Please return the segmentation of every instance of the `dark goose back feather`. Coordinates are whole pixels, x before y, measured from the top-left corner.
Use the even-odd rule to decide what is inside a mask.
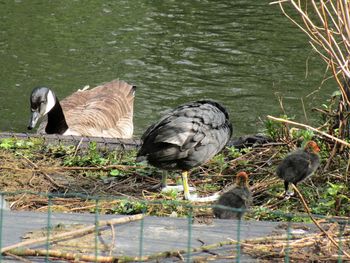
[[[232,132],[232,126],[230,122],[228,113],[224,107],[215,101],[207,100],[198,101],[184,104],[172,110],[166,114],[156,123],[150,126],[142,136],[143,144],[137,155],[137,161],[147,159],[150,164],[163,169],[177,169],[186,170],[195,167],[204,163],[211,159],[214,155],[221,151],[230,139]]]

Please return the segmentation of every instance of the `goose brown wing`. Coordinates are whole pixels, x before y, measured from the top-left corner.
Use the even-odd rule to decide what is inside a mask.
[[[61,101],[61,104],[69,127],[72,131],[89,136],[122,137],[124,138],[132,136],[133,124],[133,107],[135,87],[132,86],[123,81],[114,80],[114,81],[101,85],[89,90],[78,91]]]

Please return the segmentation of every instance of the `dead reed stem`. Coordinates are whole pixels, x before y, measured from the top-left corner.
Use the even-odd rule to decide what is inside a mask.
[[[54,250],[34,249],[14,249],[10,252],[18,256],[22,256],[43,257],[50,257],[59,259],[72,261],[77,262],[81,261],[90,262],[99,262],[103,263],[112,262],[122,262],[118,260],[118,258],[107,256],[84,255],[82,255],[77,253],[73,253],[63,252],[59,250]]]
[[[55,235],[50,236],[49,238],[49,242],[57,241],[64,238],[73,238],[77,236],[85,235],[93,232],[97,230],[95,225],[91,225],[77,230],[74,230],[67,232]],[[98,227],[103,227],[109,225],[120,224],[129,222],[139,220],[143,218],[143,214],[136,214],[138,215],[126,216],[128,217],[117,218],[109,220],[99,221],[98,223]],[[48,241],[48,237],[41,237],[43,238],[38,238],[33,240],[29,240],[17,243],[13,245],[8,246],[1,249],[1,253],[15,249],[21,247],[31,245],[36,245],[44,243]],[[14,254],[16,253],[10,252]]]
[[[20,262],[32,263],[33,262],[25,258],[18,255],[12,254],[8,252],[3,253],[7,256],[9,256]]]
[[[62,186],[55,182],[48,174],[43,171],[34,163],[25,156],[23,155],[20,156],[25,160],[33,167],[45,176],[52,184],[58,188],[62,188]]]
[[[327,71],[330,71],[336,82],[341,93],[341,99],[339,100],[337,112],[338,117],[336,126],[331,129],[338,129],[339,138],[346,138],[350,126],[348,113],[350,106],[350,14],[350,0],[309,0],[305,1],[295,0],[278,0],[270,4],[278,4],[283,14],[295,25],[308,36],[310,45],[320,56],[327,64]],[[331,156],[328,161],[327,167],[333,158]],[[341,147],[338,149],[334,148],[334,150],[341,151]]]
[[[317,129],[312,127],[308,125],[303,124],[296,122],[284,119],[275,117],[268,115],[267,118],[277,121],[290,124],[308,129],[309,129],[320,134],[325,137],[329,138],[334,141],[338,142],[348,147],[350,147],[350,144],[343,140],[335,137]]]
[[[337,75],[341,72],[344,76],[350,78],[349,61],[350,41],[350,15],[349,17],[350,3],[348,0],[328,0],[314,1],[316,0],[302,1],[289,0],[287,1],[275,1],[270,4],[279,4],[281,11],[291,22],[297,26],[309,37],[311,46],[326,62],[338,81]],[[287,4],[291,6],[297,13],[301,19],[300,22],[290,16],[284,7]],[[350,104],[345,92],[340,84],[341,91],[348,104]]]
[[[298,189],[294,184],[291,184],[294,190],[295,190],[299,197],[304,207],[305,211],[306,211],[310,218],[319,229],[324,233],[334,246],[335,246],[350,259],[350,255],[339,247],[339,245],[333,238],[333,237],[328,234],[327,231],[325,231],[315,219],[312,215],[308,206],[306,203],[306,202],[302,195]]]
[[[316,242],[320,242],[321,233],[313,233],[311,234],[294,235],[290,236],[286,234],[254,238],[242,240],[241,243],[244,252],[260,258],[281,258],[285,256],[284,248],[288,245],[291,248],[301,249],[307,246],[313,246]],[[85,255],[77,253],[69,253],[58,250],[30,249],[20,249],[16,248],[9,251],[11,254],[19,256],[36,256],[43,257],[47,256],[65,260],[104,262],[128,262],[160,260],[167,258],[176,257],[185,258],[181,255],[186,255],[188,249],[164,251],[141,257],[127,256],[107,256]],[[190,249],[191,253],[200,252],[209,253],[205,256],[193,257],[192,260],[204,260],[226,258],[225,256],[221,256],[214,251],[213,250],[226,246],[232,246],[238,243],[236,240],[229,240],[220,242],[213,244],[205,245]],[[289,259],[304,260],[314,257],[313,255],[299,254],[289,254]],[[323,256],[322,258],[326,260],[332,260],[341,258],[345,260],[344,256],[340,255],[333,255],[331,256]],[[318,259],[322,256],[316,256],[315,259]],[[294,240],[294,242],[289,241]]]

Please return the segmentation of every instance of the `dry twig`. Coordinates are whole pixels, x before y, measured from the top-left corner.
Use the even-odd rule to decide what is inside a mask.
[[[280,118],[278,118],[268,115],[267,118],[277,121],[286,123],[305,128],[311,130],[320,134],[323,136],[324,136],[342,144],[348,147],[350,147],[350,144],[345,141],[335,137],[317,129],[312,127],[308,125],[307,125],[292,121]]]
[[[23,155],[20,156],[25,159],[29,164],[37,170],[41,172],[52,184],[58,188],[62,188],[62,186],[56,183],[48,174],[43,171],[34,163],[26,157]]]
[[[292,185],[293,189],[295,190],[299,197],[306,211],[310,218],[320,230],[324,233],[334,246],[335,246],[340,250],[350,259],[350,255],[342,249],[340,248],[338,243],[333,239],[333,237],[328,234],[320,225],[311,214],[310,210],[305,201],[302,195],[298,189],[293,183]]]
[[[62,239],[65,238],[72,238],[78,236],[85,235],[93,232],[97,230],[95,225],[91,225],[77,230],[74,230],[67,232],[55,235],[49,237],[49,242],[57,241]],[[142,219],[143,215],[142,214],[138,214],[138,215],[129,216],[120,218],[116,218],[111,220],[99,221],[98,223],[98,227],[103,227],[109,225],[116,224],[120,224],[129,222]],[[48,237],[44,237],[36,239],[20,242],[16,244],[1,248],[1,253],[7,252],[17,248],[35,244],[35,245],[44,243],[48,241]],[[14,254],[16,253],[10,252]]]
[[[350,127],[348,112],[350,107],[350,15],[350,0],[310,0],[306,1],[294,0],[278,0],[270,4],[278,4],[282,12],[287,18],[307,35],[310,40],[309,43],[316,52],[327,64],[327,71],[330,70],[338,86],[342,96],[338,104],[336,125],[332,129],[338,128],[338,133],[340,138],[346,138]],[[295,13],[291,14],[290,10],[294,9]],[[333,159],[330,157],[329,162]],[[284,8],[287,6],[292,8]]]

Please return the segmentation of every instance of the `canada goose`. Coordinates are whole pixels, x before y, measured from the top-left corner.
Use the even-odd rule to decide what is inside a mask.
[[[60,102],[52,90],[46,87],[38,87],[33,90],[30,97],[31,111],[31,116],[28,129],[34,128],[39,118],[47,115],[47,120],[43,121],[38,129],[37,133],[101,137],[112,138],[131,138],[133,134],[133,109],[134,95],[136,87],[129,84],[123,81],[113,80],[113,81],[100,85],[92,89],[87,89],[79,90],[64,99]]]
[[[182,174],[184,195],[186,199],[194,201],[210,201],[215,200],[210,198],[199,198],[190,195],[189,191],[187,175],[188,170],[209,161],[212,157],[222,150],[229,140],[232,133],[232,127],[230,122],[228,113],[224,107],[218,103],[210,100],[202,100],[184,104],[170,111],[157,122],[149,127],[143,135],[142,138],[143,143],[137,155],[137,161],[147,160],[152,165],[159,168],[167,170],[181,170]]]
[[[285,194],[287,198],[294,194],[290,192],[288,190],[289,183],[293,183],[295,185],[310,176],[315,172],[318,167],[320,163],[320,158],[318,154],[320,150],[317,144],[313,141],[309,141],[303,149],[299,149],[286,156],[283,160],[279,165],[276,170],[277,176],[284,180]]]
[[[239,172],[236,176],[236,182],[234,186],[230,188],[222,194],[217,202],[217,205],[225,206],[229,207],[226,209],[215,206],[213,210],[216,217],[223,219],[241,219],[246,209],[248,209],[252,201],[252,194],[249,188],[248,181],[248,176],[246,172]],[[237,208],[237,211],[232,210]],[[234,208],[231,210],[228,208]],[[242,211],[238,211],[239,208]]]

